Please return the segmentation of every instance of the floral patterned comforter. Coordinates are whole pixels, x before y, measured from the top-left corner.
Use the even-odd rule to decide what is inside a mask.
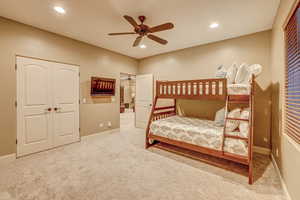
[[[220,127],[215,125],[214,121],[200,119],[196,118],[184,117],[176,115],[174,116],[152,122],[150,129],[151,134],[159,136],[200,146],[217,150],[221,150],[223,141],[223,131],[224,127]],[[224,151],[240,155],[247,156],[248,154],[248,147],[246,142],[242,140],[226,138],[225,140]]]

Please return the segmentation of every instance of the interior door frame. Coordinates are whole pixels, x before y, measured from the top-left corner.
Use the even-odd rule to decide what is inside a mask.
[[[15,141],[16,147],[15,145],[16,158],[18,158],[30,155],[32,155],[30,154],[19,156],[18,149],[19,144],[18,141],[19,136],[20,132],[19,111],[18,101],[19,103],[20,101],[18,93],[20,89],[19,81],[20,79],[18,71],[17,61],[18,57],[23,58],[33,59],[43,61],[55,63],[70,65],[78,67],[79,71],[79,79],[78,86],[79,84],[78,90],[79,104],[78,104],[79,124],[79,141],[77,142],[81,142],[81,138],[80,125],[80,106],[81,102],[80,100],[81,96],[80,89],[80,65],[71,63],[48,59],[37,57],[23,55],[19,54],[15,54],[15,66],[14,64],[15,74],[16,91],[15,104],[15,112],[16,126],[16,130],[15,134],[16,142]],[[46,151],[57,148],[59,147],[54,147],[52,148],[47,149],[40,151],[38,151],[34,153],[31,153],[33,154],[41,152]]]
[[[124,75],[128,75],[136,77],[138,75],[136,74],[127,73],[123,72],[120,72],[119,79],[119,88],[118,86],[119,90],[119,93],[120,97],[119,95],[119,100],[121,100],[121,92],[120,94],[121,87],[121,77],[122,73]],[[135,125],[136,112],[134,112],[134,123]],[[119,117],[121,121],[121,116],[120,109],[119,107],[119,116]],[[134,103],[136,106],[136,98],[135,96]],[[136,79],[135,81],[135,91],[136,89]],[[120,102],[119,106],[120,106],[121,102]],[[121,127],[121,124],[120,125]]]

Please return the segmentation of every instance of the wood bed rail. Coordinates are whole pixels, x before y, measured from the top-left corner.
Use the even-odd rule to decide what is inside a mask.
[[[195,80],[173,81],[156,81],[156,95],[158,98],[162,98],[185,99],[196,99],[219,100],[226,100],[227,92],[227,79],[203,79],[199,80]]]
[[[154,121],[162,119],[176,115],[176,107],[175,105],[173,106],[160,107],[154,108],[154,110],[150,118],[151,122]]]

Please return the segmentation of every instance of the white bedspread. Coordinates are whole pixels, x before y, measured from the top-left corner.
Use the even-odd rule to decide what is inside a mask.
[[[220,127],[215,125],[214,121],[198,119],[198,118],[183,117],[175,115],[171,117],[155,121],[151,123],[150,129],[150,133],[159,136],[200,146],[217,150],[222,150],[223,135],[223,131],[224,127]],[[245,156],[249,155],[248,154],[248,147],[246,142],[242,140],[232,139],[226,138],[225,143],[224,150],[227,152]]]

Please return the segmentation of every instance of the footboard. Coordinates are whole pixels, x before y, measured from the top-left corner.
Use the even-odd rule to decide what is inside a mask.
[[[176,100],[174,100],[174,105],[172,106],[160,107],[156,107],[158,97],[156,96],[153,104],[151,113],[149,119],[146,131],[146,148],[148,148],[150,144],[149,143],[149,137],[148,137],[150,133],[150,127],[152,122],[158,120],[162,119],[176,115]]]
[[[199,80],[195,80],[177,81],[156,81],[156,94],[158,98],[168,98],[181,99],[179,98],[186,99],[197,99],[220,100],[226,100],[227,92],[227,79],[203,79]]]

